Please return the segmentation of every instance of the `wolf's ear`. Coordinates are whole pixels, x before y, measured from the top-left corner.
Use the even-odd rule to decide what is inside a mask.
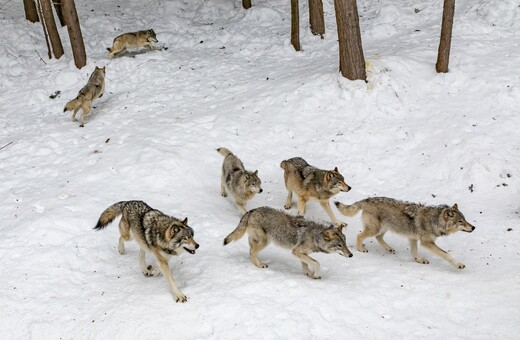
[[[328,241],[328,240],[332,239],[334,233],[332,233],[334,232],[330,229],[323,231],[323,235],[324,239]]]
[[[189,224],[188,223],[188,219],[186,216],[184,220],[182,220],[182,223],[185,225]]]
[[[454,210],[458,210],[458,206],[457,203],[455,203],[452,208]]]
[[[446,209],[444,213],[444,217],[447,219],[452,217],[454,216],[454,212],[451,208],[447,208],[449,209]]]
[[[342,233],[343,228],[347,226],[345,223],[341,223],[341,224],[337,226],[338,231],[341,233]]]
[[[337,167],[335,167],[333,171],[334,172],[339,173],[339,171]]]
[[[330,180],[332,179],[334,175],[332,171],[328,171],[325,175],[325,180],[329,181]]]
[[[180,228],[178,227],[179,226],[173,225],[167,229],[166,234],[166,235],[168,239],[172,239],[175,235],[175,234],[179,232]]]
[[[258,174],[258,170],[255,170],[253,174],[256,175]]]

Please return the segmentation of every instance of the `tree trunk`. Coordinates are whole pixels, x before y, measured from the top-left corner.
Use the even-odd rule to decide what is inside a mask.
[[[291,43],[294,47],[296,51],[300,51],[301,49],[299,35],[299,5],[298,0],[291,0]]]
[[[251,6],[251,0],[242,0],[242,4],[244,9],[248,9],[251,8],[252,4]]]
[[[339,46],[340,71],[343,76],[351,80],[361,79],[366,81],[366,72],[362,46],[358,14],[356,0],[334,0],[335,7]]]
[[[71,43],[75,64],[79,69],[86,65],[86,54],[79,21],[77,14],[74,0],[62,0],[62,7],[64,19],[66,24]]]
[[[65,26],[66,24],[63,17],[62,9],[62,5],[61,0],[53,0],[53,2],[56,13],[61,25],[61,27]]]
[[[53,53],[58,60],[64,53],[59,34],[56,25],[52,11],[50,0],[38,0],[42,2],[41,3],[43,15],[43,20],[45,21],[45,25],[51,42]]]
[[[39,20],[41,23],[44,35],[46,44],[48,51],[48,58],[50,59],[52,58],[51,47],[50,48],[49,40],[46,27],[41,4],[39,0],[37,0],[38,9],[37,7],[37,9],[39,14],[40,20]]]
[[[323,4],[322,0],[309,0],[309,17],[310,27],[312,34],[316,35],[320,35],[323,40],[325,31],[324,14],[323,9]]]
[[[438,51],[438,55],[436,65],[436,71],[439,73],[447,73],[448,71],[449,59],[450,53],[453,22],[455,6],[455,0],[444,0],[444,5],[443,12],[441,33],[439,46]]]
[[[26,19],[32,22],[33,23],[40,21],[39,20],[37,9],[34,0],[25,0],[23,1],[24,5],[25,15]]]

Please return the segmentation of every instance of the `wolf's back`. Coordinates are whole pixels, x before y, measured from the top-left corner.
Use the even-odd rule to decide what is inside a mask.
[[[303,158],[299,157],[295,157],[287,160],[285,160],[280,163],[280,167],[286,171],[292,168],[300,172],[307,166],[309,165]]]
[[[95,227],[94,228],[95,230],[99,230],[103,229],[110,223],[118,216],[122,214],[122,210],[126,202],[125,201],[121,201],[110,206],[102,213]]]

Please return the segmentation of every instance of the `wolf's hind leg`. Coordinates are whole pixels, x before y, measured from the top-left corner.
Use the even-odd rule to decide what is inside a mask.
[[[119,241],[118,250],[120,254],[125,254],[126,252],[124,244],[124,242],[131,240],[131,238],[129,226],[127,222],[123,217],[120,221],[119,225],[120,235]]]
[[[269,266],[266,264],[259,260],[257,256],[260,251],[266,247],[268,243],[266,238],[259,235],[250,235],[249,238],[250,252],[250,256],[253,263],[253,264],[259,268],[266,268]]]
[[[287,189],[288,191],[288,195],[286,201],[285,205],[284,203],[284,208],[288,210],[289,209],[291,208],[292,204],[292,199],[293,191],[289,189]]]
[[[376,239],[382,247],[390,253],[395,254],[395,250],[390,246],[389,246],[383,238],[385,233],[385,232],[382,233],[374,237],[376,238]]]
[[[415,261],[421,264],[428,264],[429,262],[428,260],[419,256],[418,253],[417,240],[413,239],[409,239],[410,247],[412,256]]]

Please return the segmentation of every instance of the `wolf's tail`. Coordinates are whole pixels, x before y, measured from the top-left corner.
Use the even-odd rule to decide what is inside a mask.
[[[98,221],[96,226],[94,228],[95,230],[99,230],[103,229],[110,223],[118,216],[122,214],[122,209],[124,206],[126,202],[125,201],[121,201],[110,206],[102,213]]]
[[[68,102],[65,106],[63,112],[74,110],[80,105],[80,102],[77,96],[76,98]]]
[[[336,201],[337,202],[334,202],[339,211],[344,215],[351,217],[355,215],[361,210],[363,209],[361,205],[361,202],[357,202],[351,205],[346,205]]]
[[[251,211],[244,214],[235,230],[228,235],[224,240],[224,246],[233,241],[236,241],[243,237],[246,231],[247,231],[249,216],[250,218]]]
[[[224,147],[219,147],[221,148],[216,149],[219,153],[225,157],[233,153],[230,150]]]

